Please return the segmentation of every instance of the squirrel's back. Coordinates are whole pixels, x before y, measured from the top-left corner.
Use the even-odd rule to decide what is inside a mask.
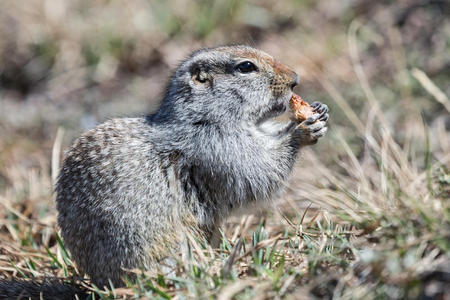
[[[149,268],[166,253],[164,246],[173,244],[177,241],[175,226],[177,222],[169,222],[174,216],[177,195],[167,188],[168,182],[173,182],[175,179],[168,160],[163,153],[155,153],[155,148],[150,138],[153,128],[144,117],[129,119],[113,119],[87,132],[77,139],[69,151],[60,172],[57,188],[57,197],[58,221],[65,244],[81,269],[95,279],[94,281],[102,286],[110,278],[114,284],[118,284],[123,273],[122,268],[129,269],[138,267]]]

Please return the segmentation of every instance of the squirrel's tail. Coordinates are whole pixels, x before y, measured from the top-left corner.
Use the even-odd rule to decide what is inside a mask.
[[[42,281],[26,280],[20,280],[16,279],[12,280],[6,279],[0,279],[0,299],[12,299],[10,300],[22,299],[85,299],[88,295],[87,291],[82,289],[81,287],[75,284],[66,283],[61,280],[47,279]]]

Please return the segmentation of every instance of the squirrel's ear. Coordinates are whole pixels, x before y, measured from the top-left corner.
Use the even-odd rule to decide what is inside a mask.
[[[196,85],[206,85],[210,83],[211,79],[211,77],[209,73],[208,73],[199,66],[198,65],[194,65],[191,69],[191,82]]]

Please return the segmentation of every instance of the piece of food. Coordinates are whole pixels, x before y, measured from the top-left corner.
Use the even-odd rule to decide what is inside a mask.
[[[294,93],[291,98],[290,101],[290,107],[293,114],[293,117],[298,121],[302,122],[313,115],[314,114],[313,109],[311,106],[298,95]]]

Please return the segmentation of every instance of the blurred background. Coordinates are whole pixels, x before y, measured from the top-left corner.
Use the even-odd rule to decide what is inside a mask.
[[[423,101],[429,95],[411,74],[411,68],[418,68],[427,74],[445,93],[449,94],[450,60],[450,3],[446,1],[366,1],[356,0],[334,1],[302,1],[298,0],[268,1],[246,0],[211,1],[163,0],[123,2],[119,1],[55,0],[36,0],[22,1],[4,0],[0,12],[0,190],[14,182],[7,170],[13,166],[38,167],[43,172],[49,172],[48,163],[58,126],[65,129],[63,148],[67,147],[76,135],[111,117],[143,115],[157,108],[169,76],[179,62],[195,49],[216,45],[242,43],[263,49],[297,71],[302,79],[296,91],[310,101],[320,100],[332,107],[331,124],[345,126],[349,121],[342,110],[336,104],[336,94],[358,113],[367,114],[365,110],[366,100],[354,67],[349,47],[349,34],[353,35],[361,65],[381,107],[393,122],[399,118],[405,118],[410,111],[420,111],[430,122],[447,113],[437,101]]]
[[[95,0],[29,0],[25,1],[3,0],[0,12],[0,202],[6,209],[0,209],[0,240],[14,249],[9,252],[0,247],[0,253],[9,253],[0,259],[10,274],[17,274],[9,266],[10,254],[27,245],[44,253],[42,245],[55,246],[56,213],[53,202],[52,183],[55,179],[62,154],[79,134],[110,118],[145,115],[157,110],[169,77],[179,62],[195,49],[227,44],[246,44],[264,50],[295,70],[300,76],[300,84],[295,91],[310,102],[321,101],[330,107],[330,132],[318,144],[307,150],[288,189],[287,197],[300,205],[307,200],[322,201],[322,207],[335,207],[334,199],[341,200],[341,207],[350,207],[358,196],[378,202],[375,212],[392,207],[402,194],[406,200],[418,197],[427,201],[426,206],[435,208],[436,223],[428,227],[431,233],[441,226],[442,218],[437,216],[450,196],[449,158],[450,148],[450,103],[447,96],[450,92],[450,2],[435,0],[368,1],[360,0],[329,1],[325,0],[229,0],[225,1],[151,0],[119,1]],[[272,222],[286,228],[278,218]],[[405,215],[410,216],[412,210],[405,210]],[[337,190],[345,192],[336,197]],[[398,184],[390,189],[391,182]],[[438,166],[431,169],[432,162]]]
[[[334,1],[303,1],[295,0],[273,1],[241,0],[214,1],[160,0],[123,2],[119,1],[57,0],[34,0],[24,1],[4,0],[0,12],[0,190],[10,202],[19,203],[26,199],[52,210],[51,189],[51,176],[56,176],[60,155],[79,134],[110,118],[145,115],[157,109],[169,77],[179,62],[195,49],[226,44],[247,44],[264,50],[291,67],[301,76],[296,92],[309,101],[322,101],[331,108],[330,134],[311,150],[330,168],[334,168],[346,150],[336,146],[343,138],[358,158],[362,155],[365,144],[357,132],[363,128],[375,103],[380,107],[397,141],[403,145],[413,139],[416,153],[425,153],[423,120],[440,141],[434,141],[434,155],[439,158],[448,148],[449,117],[445,106],[435,100],[412,74],[416,67],[446,94],[450,94],[450,3],[446,1],[366,1],[356,0]],[[60,137],[52,171],[52,151],[59,127]],[[313,167],[311,172],[306,172],[313,182],[319,178]],[[301,167],[312,167],[308,159]]]

